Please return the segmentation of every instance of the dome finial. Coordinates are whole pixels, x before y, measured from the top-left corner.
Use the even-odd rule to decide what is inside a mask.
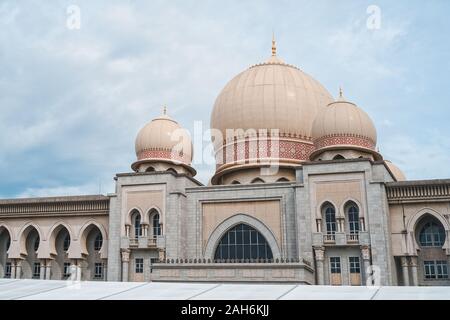
[[[345,101],[345,98],[344,98],[342,86],[340,86],[339,89],[339,96],[337,100],[338,101]]]
[[[163,109],[163,115],[167,115],[167,108],[164,104]]]
[[[274,32],[272,32],[272,56],[276,56],[276,42]]]

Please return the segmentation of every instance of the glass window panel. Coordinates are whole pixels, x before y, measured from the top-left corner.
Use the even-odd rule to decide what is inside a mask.
[[[228,231],[222,238],[219,243],[215,253],[215,259],[255,259],[259,258],[268,259],[272,259],[272,252],[265,239],[259,232],[252,227],[244,224],[239,224]]]

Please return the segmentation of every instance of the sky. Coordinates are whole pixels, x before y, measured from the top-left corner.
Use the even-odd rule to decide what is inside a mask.
[[[409,180],[450,178],[450,89],[450,42],[447,37],[450,32],[450,2],[445,0],[354,1],[350,0],[280,1],[247,0],[231,1],[110,1],[17,1],[1,0],[0,9],[0,198],[113,193],[115,173],[131,172],[130,164],[135,160],[134,142],[137,132],[151,119],[161,114],[162,105],[167,105],[168,113],[192,133],[197,122],[204,132],[209,128],[210,116],[216,97],[228,81],[251,65],[264,61],[270,56],[272,32],[276,35],[278,54],[284,61],[297,66],[320,82],[336,97],[341,85],[347,99],[364,109],[374,121],[378,134],[378,146],[385,159],[389,159],[403,170]],[[206,184],[214,171],[214,164],[203,156],[203,150],[194,150],[194,165],[198,172],[196,178]],[[204,144],[209,142],[205,132]]]

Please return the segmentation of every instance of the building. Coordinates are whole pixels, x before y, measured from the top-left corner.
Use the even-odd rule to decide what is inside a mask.
[[[165,112],[142,128],[136,139],[136,160],[131,166],[133,172],[116,174],[116,192],[107,196],[100,195],[0,200],[0,277],[19,278],[137,281],[253,282],[349,285],[449,285],[448,267],[450,260],[450,180],[408,181],[398,167],[383,158],[376,148],[377,134],[372,120],[361,108],[346,99],[341,91],[336,101],[321,84],[303,71],[278,58],[273,40],[272,56],[265,62],[252,66],[232,79],[217,97],[211,116],[212,138],[217,164],[215,173],[207,187],[195,179],[196,170],[191,166],[193,147],[188,132]]]

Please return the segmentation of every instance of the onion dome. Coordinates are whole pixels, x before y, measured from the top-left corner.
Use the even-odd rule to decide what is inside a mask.
[[[320,153],[327,150],[346,149],[354,149],[371,153],[377,161],[381,156],[375,151],[377,139],[377,135],[375,127],[369,116],[360,108],[355,104],[346,100],[343,95],[340,89],[340,96],[336,101],[329,104],[323,111],[319,113],[313,123],[312,132],[313,139],[316,150],[311,154],[311,159]]]
[[[137,161],[132,164],[132,169],[137,171],[142,164],[147,163],[162,162],[171,163],[185,167],[190,173],[195,174],[195,170],[191,166],[193,154],[192,147],[192,142],[188,131],[180,126],[177,121],[174,120],[166,114],[166,108],[164,108],[163,114],[146,124],[139,132],[136,138],[135,147]]]
[[[211,182],[216,185],[219,176],[231,170],[248,166],[251,161],[254,165],[259,163],[279,161],[280,165],[297,166],[302,162],[309,160],[309,155],[314,149],[311,137],[312,124],[317,114],[334,100],[326,89],[316,80],[296,67],[286,63],[276,56],[275,40],[272,40],[272,55],[266,62],[254,65],[236,76],[228,82],[216,99],[211,117],[211,128],[218,131],[212,131],[216,161],[216,173]],[[261,136],[261,130],[266,130],[268,137],[273,133],[279,137],[279,143],[256,143],[256,150],[251,150],[249,143]],[[215,136],[213,132],[220,133],[221,137]]]

